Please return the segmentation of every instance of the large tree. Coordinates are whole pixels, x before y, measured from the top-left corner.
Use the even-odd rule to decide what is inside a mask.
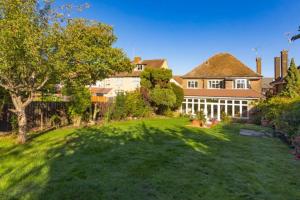
[[[300,74],[299,70],[298,70],[296,65],[294,59],[292,59],[290,65],[290,66],[288,70],[287,76],[285,78],[286,83],[284,89],[281,94],[283,96],[294,98],[300,96]]]
[[[10,94],[14,107],[11,111],[17,115],[19,128],[18,141],[25,144],[27,128],[26,108],[34,99],[34,95],[41,90],[48,84],[55,82],[65,84],[75,82],[83,85],[87,85],[91,84],[98,79],[102,79],[115,72],[127,71],[131,69],[130,61],[126,56],[121,49],[113,48],[112,46],[116,40],[111,27],[101,23],[92,22],[81,19],[66,19],[52,7],[53,1],[47,1],[41,2],[37,0],[0,0],[0,86],[6,89]]]

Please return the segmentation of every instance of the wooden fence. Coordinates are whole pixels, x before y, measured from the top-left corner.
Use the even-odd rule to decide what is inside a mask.
[[[26,111],[28,126],[29,129],[33,130],[37,129],[38,130],[42,130],[52,126],[54,122],[59,123],[61,124],[59,125],[67,124],[68,122],[67,107],[66,102],[33,102],[27,107]],[[15,116],[10,112],[9,111],[9,106],[5,105],[0,113],[0,132],[6,132],[11,131],[14,126],[15,122]]]

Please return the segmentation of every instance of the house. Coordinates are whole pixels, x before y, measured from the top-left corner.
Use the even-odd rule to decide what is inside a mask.
[[[262,93],[264,97],[269,97],[273,95],[273,88],[271,84],[274,80],[274,78],[267,77],[263,77],[265,78],[262,78]]]
[[[223,112],[234,118],[245,119],[249,119],[252,102],[259,100],[262,96],[261,58],[257,58],[256,61],[257,72],[255,72],[229,53],[220,53],[215,55],[183,76],[182,86],[184,90],[184,101],[180,112],[188,114],[194,114],[198,111],[202,110],[208,119],[210,120],[214,119],[221,120],[221,115]]]
[[[100,102],[107,101],[117,96],[118,93],[130,92],[140,88],[141,84],[141,80],[140,76],[144,69],[149,68],[160,68],[169,69],[168,63],[166,59],[161,59],[143,60],[139,57],[135,57],[132,62],[135,66],[131,73],[126,72],[118,73],[107,78],[101,81],[97,81],[95,85],[91,86],[90,88],[92,95],[92,102]],[[101,98],[94,97],[99,95]]]
[[[279,57],[275,57],[274,60],[274,81],[270,83],[273,88],[273,94],[275,95],[280,93],[283,89],[285,84],[285,80],[284,79],[287,74],[289,63],[288,56],[288,52],[287,50],[283,50],[282,52],[281,50],[281,56]]]

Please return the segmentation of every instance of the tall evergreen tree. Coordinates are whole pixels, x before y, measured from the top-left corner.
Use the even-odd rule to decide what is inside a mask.
[[[281,95],[284,96],[293,98],[296,97],[300,96],[300,73],[296,66],[294,59],[292,59],[290,64],[290,68],[288,69],[288,73],[286,77],[285,78],[286,84],[284,90],[283,90]]]

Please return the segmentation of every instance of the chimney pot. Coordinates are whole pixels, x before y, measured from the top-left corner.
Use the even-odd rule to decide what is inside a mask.
[[[281,77],[283,78],[287,75],[288,65],[288,52],[287,50],[283,50],[282,52],[281,50]]]
[[[134,62],[133,60],[134,64],[138,64],[141,63],[142,60],[141,57],[134,57]]]
[[[256,60],[256,69],[257,73],[261,75],[262,73],[262,59],[259,57],[257,57]]]
[[[275,57],[274,60],[274,70],[275,78],[274,76],[275,80],[276,80],[280,78],[281,77],[280,73],[281,74],[280,70],[281,64],[281,58],[279,57]]]

